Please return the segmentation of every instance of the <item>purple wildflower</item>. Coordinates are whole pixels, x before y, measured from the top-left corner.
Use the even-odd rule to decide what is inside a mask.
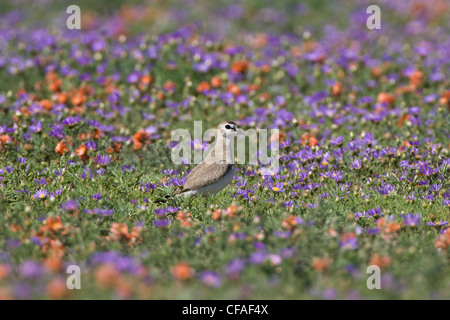
[[[66,126],[72,126],[76,124],[81,121],[81,116],[74,116],[76,117],[71,116],[64,119],[63,119],[61,123]]]
[[[22,277],[27,278],[39,278],[43,276],[44,274],[44,270],[41,264],[37,263],[37,262],[29,260],[27,260],[22,263],[19,268],[19,272]]]
[[[342,180],[344,176],[344,174],[342,172],[338,171],[335,171],[331,172],[330,178],[336,181],[337,182]]]
[[[116,210],[112,209],[102,209],[98,208],[96,209],[85,209],[85,213],[88,214],[95,214],[103,216],[111,216],[114,212]]]
[[[296,249],[292,247],[284,247],[286,248],[282,248],[279,253],[280,255],[283,259],[290,258],[294,257],[296,253]]]
[[[66,211],[72,212],[77,210],[79,205],[79,203],[75,200],[69,199],[68,201],[61,204],[60,208]]]
[[[233,278],[237,278],[242,271],[245,266],[245,261],[242,259],[238,258],[233,260],[226,266],[226,271],[229,276]]]
[[[367,210],[367,214],[371,217],[379,218],[377,217],[382,216],[385,214],[381,213],[381,207],[376,207],[378,208],[372,209]]]
[[[165,209],[167,213],[173,213],[171,214],[178,212],[180,209],[180,207],[176,207],[170,206]]]
[[[93,200],[96,201],[100,200],[102,198],[101,193],[100,191],[99,193],[93,194],[92,197]]]
[[[86,142],[85,145],[87,148],[95,151],[97,149],[96,145],[97,144],[93,141],[90,140]]]
[[[276,266],[280,265],[283,259],[282,258],[279,254],[269,254],[268,256],[268,260],[269,260],[271,265]]]
[[[356,159],[356,160],[350,163],[352,167],[354,170],[358,170],[361,169],[362,165],[362,161],[360,159]]]
[[[368,228],[366,229],[366,233],[370,235],[374,235],[379,233],[379,228],[377,227],[373,227],[375,228]]]
[[[421,215],[419,214],[415,214],[409,213],[405,215],[402,215],[403,220],[405,224],[405,225],[409,226],[414,227],[418,226],[421,222]]]
[[[200,278],[203,283],[208,286],[216,288],[220,287],[222,283],[222,280],[220,276],[216,272],[212,271],[205,271],[200,274]]]
[[[105,166],[109,164],[112,158],[111,156],[105,155],[97,155],[97,158],[96,156],[95,161],[100,165]]]
[[[261,264],[266,258],[266,253],[262,251],[257,251],[250,255],[249,260],[250,263],[253,264]]]
[[[430,191],[433,192],[439,192],[440,188],[441,190],[442,184],[432,184],[430,187]]]
[[[29,127],[29,129],[30,131],[35,133],[43,131],[42,130],[42,123],[39,121],[34,121]]]
[[[44,186],[48,184],[47,180],[46,178],[42,178],[40,179],[35,179],[34,182],[38,185],[44,185]]]
[[[171,223],[171,219],[164,219],[160,220],[157,220],[153,221],[153,225],[157,227],[168,227]]]
[[[156,208],[155,210],[154,208],[154,213],[158,216],[163,216],[161,217],[165,216],[168,211],[166,210],[168,209],[162,208]]]
[[[61,124],[56,124],[49,126],[53,129],[49,132],[49,135],[55,137],[60,140],[64,138],[65,136],[64,132],[63,131],[63,125]]]
[[[35,192],[34,197],[41,199],[43,199],[48,196],[48,191],[46,189],[42,189]]]
[[[340,247],[345,250],[353,250],[357,249],[358,243],[358,239],[354,236],[345,236],[341,239],[340,243]]]
[[[427,225],[431,226],[435,226],[439,227],[446,226],[448,223],[448,221],[444,221],[440,220],[439,221],[433,222],[427,222]]]
[[[122,172],[124,173],[128,171],[132,171],[136,168],[132,165],[122,165]]]

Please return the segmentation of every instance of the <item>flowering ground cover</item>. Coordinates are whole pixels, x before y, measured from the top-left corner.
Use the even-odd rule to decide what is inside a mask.
[[[446,1],[376,1],[382,12],[382,30],[369,30],[366,26],[368,1],[212,1],[107,1],[80,1],[82,30],[68,30],[64,1],[1,1],[0,17],[0,299],[270,299],[450,299],[450,188],[450,88],[449,83],[450,53],[449,21],[450,4]],[[171,130],[184,127],[193,133],[193,121],[202,121],[204,131],[225,120],[234,120],[241,129],[278,128],[281,158],[278,174],[261,176],[261,165],[238,165],[232,183],[220,193],[212,197],[159,201],[183,184],[192,164],[175,165],[171,160]],[[81,290],[67,288],[67,267],[76,264],[81,270]],[[368,289],[368,266],[380,267],[380,289]],[[207,148],[203,141],[193,141],[194,150]]]

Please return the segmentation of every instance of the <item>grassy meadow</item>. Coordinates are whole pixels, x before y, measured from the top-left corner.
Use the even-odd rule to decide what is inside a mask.
[[[157,1],[77,1],[81,11],[81,30],[66,28],[66,3],[59,1],[1,1],[0,17],[0,299],[450,299],[450,291],[450,125],[450,4],[444,0],[422,1],[205,1],[181,0]],[[194,121],[201,121],[203,132],[226,120],[235,121],[241,129],[278,129],[280,133],[269,138],[280,143],[279,173],[262,176],[262,164],[239,164],[232,183],[215,196],[162,200],[183,184],[191,166],[188,154],[184,164],[173,164],[171,131],[182,128],[194,133]],[[381,7],[381,30],[368,30],[366,9],[371,3]],[[81,290],[67,288],[67,267],[79,265]],[[368,266],[379,266],[379,289],[368,288]],[[208,147],[201,141],[192,141],[193,151]]]

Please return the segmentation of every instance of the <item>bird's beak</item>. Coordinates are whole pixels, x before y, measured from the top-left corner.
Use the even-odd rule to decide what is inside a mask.
[[[245,134],[243,130],[241,129],[236,129],[236,131],[239,137],[240,136],[245,136]]]

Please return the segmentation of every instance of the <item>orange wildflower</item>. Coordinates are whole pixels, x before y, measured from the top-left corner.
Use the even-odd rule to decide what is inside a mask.
[[[450,110],[450,90],[445,92],[444,92],[440,99],[439,98],[439,103],[444,106],[447,105]]]
[[[121,147],[122,147],[122,143],[116,142],[114,142],[114,152],[116,153],[120,153]]]
[[[234,73],[244,73],[248,70],[249,64],[250,63],[246,60],[241,60],[234,62],[231,67],[231,71]]]
[[[111,79],[107,79],[106,81],[105,79],[105,89],[107,94],[110,95],[115,91],[117,91],[117,87],[113,84]]]
[[[68,95],[64,93],[58,93],[57,95],[57,99],[58,103],[66,103],[68,99]]]
[[[81,133],[79,134],[79,138],[81,141],[85,141],[87,137],[86,133]]]
[[[59,230],[63,228],[63,225],[62,220],[60,216],[56,216],[58,217],[48,217],[46,220],[45,228],[49,231],[55,231]]]
[[[285,229],[290,230],[294,228],[298,224],[298,220],[296,216],[292,215],[289,215],[289,217],[284,219],[281,224]]]
[[[4,145],[8,144],[10,140],[10,136],[6,134],[2,134],[4,135],[0,135],[0,148],[3,144]]]
[[[153,80],[153,78],[149,75],[143,75],[140,80],[141,83],[146,84],[150,84]]]
[[[12,224],[10,226],[10,230],[13,232],[18,232],[22,230],[22,227],[20,225]]]
[[[266,64],[265,64],[261,67],[261,71],[264,73],[266,73],[266,74],[270,72],[270,66]]]
[[[193,275],[194,273],[192,269],[187,262],[181,262],[172,267],[171,272],[174,278],[184,281],[190,279]]]
[[[133,244],[138,242],[139,232],[140,234],[140,228],[136,227],[133,227],[131,234],[129,231],[128,225],[125,223],[120,223],[114,222],[111,227],[110,230],[109,236],[107,238],[113,241],[124,241],[130,243],[128,244]]]
[[[254,92],[258,91],[261,88],[256,84],[250,84],[247,89],[247,92],[251,93]]]
[[[164,89],[167,91],[174,91],[177,85],[173,82],[168,80],[164,83]]]
[[[54,81],[59,78],[58,77],[57,73],[53,71],[50,71],[46,73],[45,78],[46,82],[50,82]]]
[[[198,91],[196,92],[202,93],[202,92],[210,90],[210,86],[208,82],[204,81],[204,82],[199,83],[196,89]]]
[[[227,87],[227,92],[231,92],[234,96],[240,95],[241,92],[239,86],[235,84],[229,84]]]
[[[55,148],[55,152],[62,156],[63,155],[69,151],[67,148],[67,143],[60,141],[59,141]]]
[[[397,125],[400,129],[402,127],[405,121],[409,121],[411,118],[412,117],[408,114],[407,114],[400,116],[400,117],[397,123]]]
[[[240,209],[242,209],[242,208],[235,205],[232,205],[226,209],[226,214],[231,218],[235,216],[235,215],[239,213]]]
[[[44,99],[39,102],[39,104],[40,106],[47,110],[51,110],[52,109],[52,105],[51,101],[47,99]]]
[[[215,88],[221,87],[222,83],[222,82],[221,78],[217,76],[213,76],[211,79],[211,85]]]
[[[282,143],[286,141],[286,134],[284,132],[280,131],[278,132],[280,133],[276,134],[275,133],[270,136],[270,141],[273,142],[278,140],[280,144],[281,143]]]
[[[133,150],[138,150],[142,148],[143,146],[143,142],[148,139],[148,135],[149,136],[144,130],[145,129],[141,129],[134,134],[132,139],[133,143]]]
[[[215,221],[216,220],[220,219],[221,215],[221,214],[220,210],[216,210],[212,212],[212,217]]]
[[[439,235],[437,239],[435,241],[435,247],[438,249],[447,249],[450,245],[450,228],[445,229],[445,233]]]
[[[7,278],[11,270],[11,267],[7,265],[0,264],[0,280],[5,279]]]
[[[118,271],[116,269],[112,264],[103,264],[96,269],[94,273],[94,277],[98,286],[103,289],[109,288],[113,286],[117,280],[120,275]]]
[[[267,92],[263,92],[263,93],[259,95],[259,101],[263,102],[267,101],[270,97],[270,94]]]
[[[77,93],[72,97],[71,102],[74,106],[78,106],[84,103],[87,99],[86,95],[80,92],[78,93]]]
[[[383,268],[391,264],[391,258],[387,256],[380,256],[380,255],[376,253],[372,255],[370,259],[369,265],[376,265],[380,267],[381,268]]]
[[[371,70],[372,77],[377,78],[381,75],[382,71],[380,67],[376,66],[377,67],[373,67]]]
[[[410,82],[413,87],[416,88],[421,85],[423,81],[424,75],[422,71],[417,70],[413,72],[409,77]]]
[[[50,83],[49,83],[48,87],[49,91],[54,92],[55,92],[59,91],[62,84],[62,80],[61,79],[57,79],[55,80]]]
[[[95,139],[95,140],[100,138],[102,134],[102,131],[99,129],[95,129],[94,132],[88,132],[87,137],[90,138]]]
[[[260,48],[266,46],[268,41],[268,37],[266,34],[262,33],[255,35],[255,37],[253,38],[251,43],[253,47],[258,48]]]
[[[400,94],[412,92],[417,88],[415,86],[410,84],[410,85],[401,86],[397,87],[396,91],[395,91],[397,95],[402,95]]]
[[[0,300],[13,300],[13,298],[11,294],[10,294],[8,289],[6,288],[1,287],[0,290]]]
[[[338,235],[337,231],[332,228],[330,228],[327,233],[331,236],[334,237],[338,236]]]
[[[380,230],[384,233],[387,234],[391,234],[395,233],[401,229],[401,224],[396,222],[389,222],[384,219],[385,218],[381,218],[377,221],[377,225]]]
[[[315,136],[316,135],[305,133],[301,135],[301,142],[302,146],[305,146],[307,142],[311,147],[317,145],[318,141]]]
[[[47,292],[51,299],[61,299],[66,296],[69,292],[66,283],[63,279],[58,278],[50,281],[47,286]]]
[[[339,81],[335,82],[333,86],[332,87],[331,92],[333,96],[339,96],[341,94],[343,86],[342,86],[341,82],[337,82]]]
[[[87,153],[87,147],[84,145],[80,145],[76,150],[76,154],[80,159],[84,161],[85,160],[88,158]]]
[[[156,98],[159,100],[163,100],[165,97],[164,93],[160,91],[161,92],[157,92],[156,94]]]
[[[186,214],[181,210],[179,210],[177,214],[176,220],[180,221],[182,227],[190,227],[192,223],[191,217],[190,219],[191,214],[190,212]]]
[[[391,105],[395,100],[395,95],[383,92],[381,92],[377,97],[377,101],[381,103],[385,103],[389,105]]]
[[[115,285],[115,290],[121,299],[126,299],[130,298],[133,292],[133,286],[128,280],[123,278],[124,277],[119,277],[116,282]]]
[[[312,266],[314,270],[321,272],[325,272],[331,265],[333,261],[331,258],[327,257],[323,257],[321,258],[314,258],[312,262]]]
[[[44,264],[48,270],[55,272],[61,270],[62,266],[62,261],[60,256],[57,251],[52,252],[52,253],[49,257],[44,260]]]

